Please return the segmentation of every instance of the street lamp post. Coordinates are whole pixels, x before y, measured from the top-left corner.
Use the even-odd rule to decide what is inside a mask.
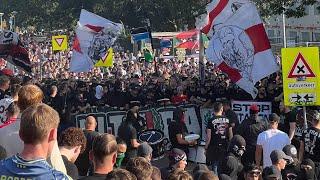
[[[284,48],[288,47],[287,46],[286,33],[286,21],[285,8],[287,7],[284,6],[284,2],[282,5],[283,6],[282,19],[283,33],[283,40]]]
[[[3,18],[4,13],[0,13],[0,17],[1,29],[3,29],[3,21],[2,16]]]

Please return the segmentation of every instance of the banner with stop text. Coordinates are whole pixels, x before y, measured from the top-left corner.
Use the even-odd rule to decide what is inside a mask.
[[[272,112],[272,103],[270,102],[263,102],[245,101],[232,101],[232,108],[234,112],[238,115],[239,123],[242,123],[244,119],[249,118],[250,114],[249,110],[251,105],[254,104],[255,104],[259,107],[259,111],[258,115],[263,119],[267,120],[269,116]]]

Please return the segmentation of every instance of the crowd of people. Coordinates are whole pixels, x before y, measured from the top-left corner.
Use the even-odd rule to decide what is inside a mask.
[[[95,68],[89,73],[73,73],[68,71],[72,54],[70,49],[63,52],[52,52],[49,41],[37,42],[33,36],[25,35],[21,38],[28,43],[29,55],[33,65],[32,77],[20,71],[11,74],[3,70],[0,79],[0,114],[1,118],[0,131],[1,158],[0,165],[0,179],[150,179],[154,180],[163,179],[176,180],[193,179],[197,180],[214,179],[243,179],[247,180],[258,179],[320,179],[320,113],[315,108],[308,111],[309,129],[304,129],[297,109],[283,105],[282,78],[280,73],[275,73],[257,83],[258,95],[255,101],[272,101],[272,113],[267,120],[258,116],[259,108],[254,102],[250,107],[250,117],[240,123],[230,104],[230,100],[252,100],[251,96],[231,82],[227,75],[223,73],[210,62],[206,62],[205,81],[199,77],[199,61],[194,58],[187,58],[183,61],[158,57],[155,61],[150,63],[144,62],[141,54],[136,56],[128,52],[115,52],[114,66],[110,68]],[[168,127],[171,150],[166,153],[170,163],[162,167],[154,166],[152,160],[153,149],[147,142],[139,142],[137,135],[146,129],[146,122],[139,114],[139,108],[147,106],[156,106],[164,103],[178,105],[190,103],[203,107],[212,108],[214,112],[206,128],[206,142],[205,147],[206,165],[198,163],[191,172],[187,167],[188,148],[198,145],[198,140],[189,141],[184,138],[188,131],[184,117],[184,108],[176,107]],[[93,114],[86,118],[85,129],[76,128],[71,116],[89,111],[94,107],[99,109],[110,108],[117,108],[128,111],[118,130],[118,138],[111,134],[96,132],[97,122]]]

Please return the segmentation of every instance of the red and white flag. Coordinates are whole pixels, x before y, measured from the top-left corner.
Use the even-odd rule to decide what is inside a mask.
[[[218,4],[209,12],[209,22],[201,31],[211,36],[210,42],[206,53],[207,59],[214,62],[220,70],[228,74],[229,78],[241,88],[250,94],[254,99],[257,94],[257,90],[255,87],[256,82],[273,73],[279,70],[279,67],[271,50],[270,43],[256,7],[253,3],[243,0],[219,0]]]
[[[94,66],[99,61],[104,58],[109,49],[114,43],[117,38],[121,33],[123,27],[122,24],[116,23],[92,13],[82,9],[76,30],[76,34],[73,45],[73,50],[72,57],[70,65],[70,72],[89,72]]]

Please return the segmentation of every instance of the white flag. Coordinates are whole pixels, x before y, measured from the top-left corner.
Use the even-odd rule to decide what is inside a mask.
[[[241,88],[250,94],[254,99],[257,94],[257,89],[253,86],[261,79],[279,70],[276,60],[271,50],[271,47],[266,33],[258,12],[254,4],[250,2],[243,0],[235,2],[234,0],[220,0],[217,5],[209,13],[209,24],[201,30],[204,32],[212,35],[206,54],[207,58],[215,63],[223,72],[227,73],[232,82],[236,83]]]
[[[108,50],[114,43],[117,38],[121,33],[122,29],[122,24],[116,23],[113,22],[97,15],[82,9],[81,11],[80,18],[76,31],[76,35],[73,46],[73,50],[72,57],[70,65],[70,72],[87,72],[91,70],[98,61],[104,57]]]

